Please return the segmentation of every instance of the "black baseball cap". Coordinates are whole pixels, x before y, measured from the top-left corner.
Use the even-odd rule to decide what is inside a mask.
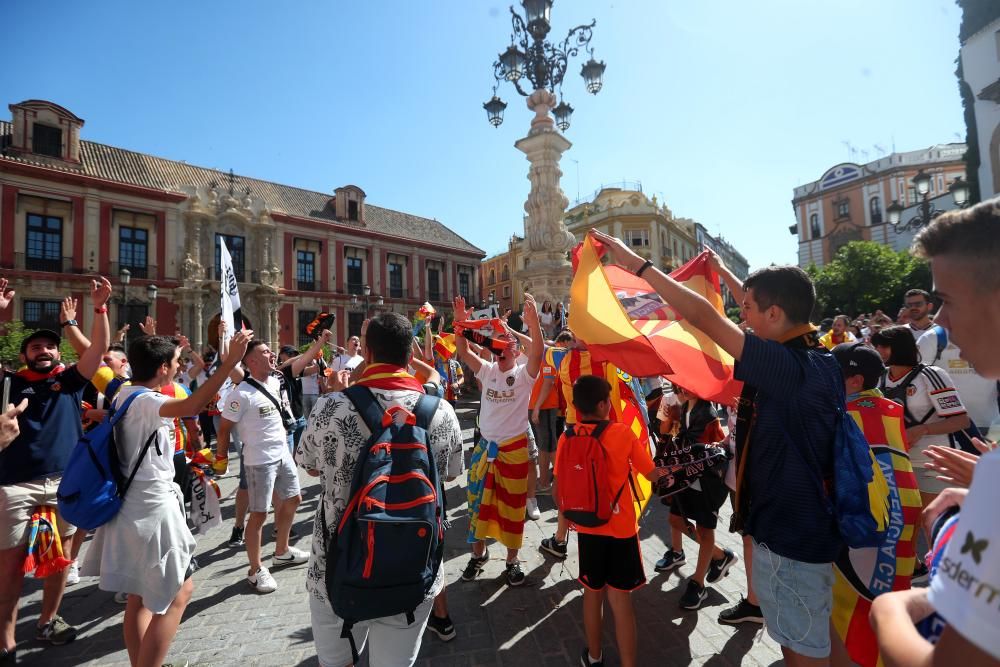
[[[34,340],[42,339],[51,340],[58,346],[61,342],[61,335],[55,331],[48,329],[40,329],[33,332],[22,341],[20,350],[21,354],[25,354],[28,347]]]
[[[863,342],[850,342],[837,345],[833,348],[832,353],[840,365],[846,377],[862,374],[864,380],[864,389],[871,389],[876,387],[885,370],[885,367],[880,356],[876,350]]]

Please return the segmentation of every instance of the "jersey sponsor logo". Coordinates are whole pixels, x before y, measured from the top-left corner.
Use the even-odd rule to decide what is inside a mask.
[[[21,395],[34,395],[35,393],[34,389],[31,387],[26,387],[21,391]]]
[[[959,399],[955,394],[941,396],[936,399],[939,407],[941,411],[950,410],[962,409],[962,405]]]
[[[230,402],[228,406],[230,411],[235,413],[240,411],[240,402],[235,400]]]
[[[514,400],[515,394],[515,390],[509,390],[499,391],[489,387],[486,391],[486,396],[488,400],[495,402],[510,402]]]
[[[272,405],[268,404],[270,405],[258,406],[258,413],[259,417],[263,418],[267,417],[273,413],[277,412],[276,408]]]
[[[982,553],[988,548],[989,541],[985,539],[976,540],[972,532],[970,530],[966,536],[965,542],[960,551],[961,554],[969,553],[978,566],[981,562]]]

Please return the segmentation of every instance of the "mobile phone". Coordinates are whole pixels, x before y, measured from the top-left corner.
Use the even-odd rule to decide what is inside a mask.
[[[5,376],[3,381],[2,402],[0,405],[0,412],[4,412],[7,410],[10,403],[10,393],[11,379],[9,376]]]

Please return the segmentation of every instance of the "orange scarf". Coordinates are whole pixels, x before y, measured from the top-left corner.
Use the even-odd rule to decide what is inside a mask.
[[[386,363],[374,363],[366,366],[356,384],[367,386],[372,389],[395,390],[411,390],[425,393],[423,387],[419,381],[404,368]]]
[[[43,578],[60,572],[70,565],[72,561],[64,557],[56,519],[55,507],[43,505],[35,508],[31,518],[27,552],[22,570],[26,574],[34,570],[35,578]]]

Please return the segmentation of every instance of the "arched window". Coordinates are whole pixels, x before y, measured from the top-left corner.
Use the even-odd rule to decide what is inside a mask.
[[[817,239],[821,237],[821,230],[818,219],[818,214],[813,213],[810,217],[810,235],[812,239]]]
[[[876,196],[871,198],[869,203],[870,207],[870,212],[871,224],[873,225],[882,223],[882,212],[879,197]]]
[[[488,284],[495,284],[496,280],[496,274],[495,269],[490,269],[488,280]]]
[[[502,269],[501,276],[501,281],[506,281],[510,279],[509,265],[504,264]]]

